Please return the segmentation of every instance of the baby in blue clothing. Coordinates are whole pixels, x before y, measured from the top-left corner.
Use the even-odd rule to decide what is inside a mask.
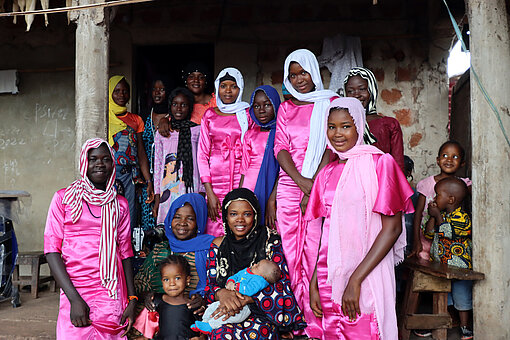
[[[264,289],[270,284],[277,282],[281,276],[281,271],[277,264],[271,261],[264,259],[248,268],[242,270],[228,278],[225,288],[229,290],[235,290],[246,296],[252,296]],[[244,306],[240,312],[224,321],[223,318],[215,319],[211,316],[219,306],[219,302],[217,301],[209,305],[204,313],[201,321],[197,321],[190,327],[194,331],[209,334],[215,329],[219,328],[224,324],[230,324],[239,323],[247,319],[251,312],[248,306]]]

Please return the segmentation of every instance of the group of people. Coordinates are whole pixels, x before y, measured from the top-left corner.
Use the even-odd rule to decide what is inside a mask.
[[[200,63],[189,64],[183,72],[185,87],[168,90],[164,78],[154,79],[152,91],[153,107],[144,125],[140,116],[127,112],[129,85],[122,75],[110,78],[109,140],[91,139],[84,144],[80,157],[80,179],[55,194],[50,206],[45,233],[45,252],[56,280],[62,288],[56,338],[116,339],[128,334],[130,338],[181,339],[274,339],[304,337],[319,339],[398,339],[394,266],[403,260],[406,241],[402,215],[414,212],[411,199],[413,192],[403,173],[404,165],[402,133],[397,120],[379,115],[376,108],[378,89],[374,74],[366,68],[354,67],[345,78],[345,98],[324,88],[315,54],[300,48],[285,58],[283,84],[290,99],[281,102],[277,89],[267,85],[256,88],[249,103],[242,101],[244,82],[241,72],[231,67],[223,69],[214,80],[215,94],[204,93],[209,75]],[[134,184],[138,181],[144,186],[141,220],[146,230],[162,225],[166,238],[154,246],[134,277],[132,263],[131,230],[136,224]],[[438,199],[429,204],[430,219],[415,232],[417,241],[432,236],[436,244],[456,231],[444,231],[462,198],[452,201],[447,194],[446,204]],[[458,185],[444,183],[436,186],[437,198],[446,186],[457,194]],[[440,184],[459,169],[449,166],[447,174],[433,179]],[[440,165],[454,157],[444,150],[446,156],[437,156]],[[426,203],[420,196],[417,207],[421,216]]]

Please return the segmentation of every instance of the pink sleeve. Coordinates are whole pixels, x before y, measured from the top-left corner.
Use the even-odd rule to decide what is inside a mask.
[[[251,138],[252,134],[251,131],[253,130],[248,130],[248,132],[246,133],[242,149],[242,158],[241,162],[240,173],[241,175],[245,175],[247,170],[249,167],[250,160],[251,144]]]
[[[44,234],[44,253],[61,253],[63,237],[64,237],[64,226],[65,208],[62,202],[64,193],[64,189],[57,191],[54,195],[49,208],[47,218]]]
[[[330,167],[326,166],[318,173],[314,182],[308,203],[306,211],[304,218],[306,221],[310,221],[316,219],[320,217],[327,217],[327,211],[322,199],[324,195],[325,185],[325,181],[326,173]]]
[[[381,214],[390,216],[398,213],[399,212],[410,213],[414,212],[414,208],[412,204],[411,197],[413,195],[413,191],[404,175],[391,155],[387,154],[383,154],[377,161],[376,170],[378,178],[379,189],[373,211]]]
[[[289,151],[290,138],[287,132],[287,121],[286,116],[285,105],[281,105],[278,111],[277,117],[276,130],[274,145],[274,152],[276,159],[279,152],[283,150]]]
[[[120,255],[120,259],[123,260],[133,256],[131,237],[130,218],[128,202],[124,197],[118,196],[120,211],[119,221],[117,231],[118,247],[118,251]]]
[[[200,134],[198,152],[197,159],[198,157],[198,165],[199,171],[201,178],[202,183],[211,183],[210,164],[209,162],[210,156],[211,143],[209,135],[209,124],[210,110],[213,109],[208,109],[205,113],[202,119]]]
[[[472,185],[472,181],[468,178],[461,178],[466,184],[468,187]]]
[[[404,159],[403,142],[403,136],[401,128],[397,119],[393,119],[393,123],[391,127],[391,136],[390,145],[391,149],[390,154],[392,155],[396,162],[403,172],[405,171]]]
[[[163,143],[162,136],[157,131],[155,135],[154,147],[155,151],[154,152],[154,177],[153,175],[154,181],[154,194],[161,194],[161,182],[164,165],[163,147]]]
[[[417,192],[426,197],[430,196],[430,188],[428,184],[430,180],[430,176],[423,179],[417,183],[416,188]],[[432,191],[434,191],[434,186],[432,186]]]

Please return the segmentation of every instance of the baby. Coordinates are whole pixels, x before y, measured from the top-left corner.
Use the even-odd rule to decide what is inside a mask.
[[[242,294],[248,296],[252,296],[264,289],[270,284],[277,282],[281,276],[281,271],[277,264],[271,261],[264,259],[248,268],[242,270],[228,278],[225,288],[229,290],[237,291]],[[190,327],[193,331],[205,334],[210,334],[213,329],[219,328],[224,324],[235,323],[239,323],[247,319],[251,312],[248,306],[244,306],[239,313],[223,321],[223,318],[216,319],[211,316],[219,306],[219,300],[208,306],[202,318],[203,321],[197,321]]]

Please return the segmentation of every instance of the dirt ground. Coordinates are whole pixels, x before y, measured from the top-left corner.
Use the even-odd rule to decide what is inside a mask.
[[[0,340],[8,339],[16,340],[27,339],[25,340],[56,339],[55,332],[58,309],[59,293],[50,292],[47,286],[41,290],[38,299],[33,299],[29,292],[21,292],[21,306],[17,308],[13,308],[9,300],[0,303]],[[448,340],[459,340],[460,338],[458,331],[454,329],[449,331]],[[410,340],[427,339],[432,339],[431,337],[425,338],[420,338],[412,335]]]

